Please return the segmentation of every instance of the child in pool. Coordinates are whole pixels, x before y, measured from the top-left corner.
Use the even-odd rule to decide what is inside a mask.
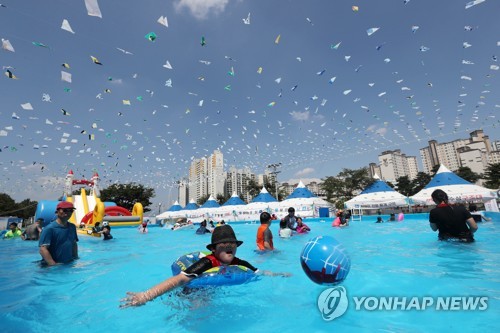
[[[207,249],[211,250],[212,254],[202,258],[177,275],[169,278],[144,292],[127,292],[127,296],[121,300],[120,308],[125,308],[133,306],[140,306],[176,288],[186,284],[210,268],[222,265],[239,265],[244,266],[259,274],[261,272],[249,263],[236,257],[237,247],[244,243],[237,239],[231,226],[225,225],[215,228],[212,234],[211,244],[207,245]],[[269,276],[282,276],[289,277],[290,273],[275,273],[268,271],[262,271],[261,274]]]
[[[311,230],[307,225],[303,223],[303,221],[301,217],[297,217],[297,227],[296,229],[297,233],[306,233],[310,231]]]
[[[103,240],[108,240],[113,239],[113,237],[110,232],[111,231],[111,227],[108,225],[104,225],[102,230]]]

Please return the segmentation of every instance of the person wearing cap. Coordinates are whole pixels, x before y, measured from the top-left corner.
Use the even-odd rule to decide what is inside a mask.
[[[262,212],[260,215],[260,222],[261,224],[257,231],[257,235],[256,242],[258,249],[262,251],[270,251],[274,250],[273,241],[273,236],[271,231],[269,227],[271,224],[271,215],[267,212]]]
[[[21,236],[22,240],[39,240],[40,234],[41,233],[44,220],[43,218],[38,218],[35,222],[27,227],[26,228],[23,232]]]
[[[285,216],[284,220],[288,228],[294,231],[296,230],[296,223],[295,210],[293,207],[289,207],[291,208],[288,208],[288,214],[289,215]]]
[[[78,239],[76,230],[76,226],[68,221],[72,214],[75,208],[71,202],[62,201],[58,203],[55,214],[56,213],[57,218],[42,230],[39,242],[39,251],[44,263],[50,266],[63,263],[68,263],[78,258]]]
[[[184,285],[196,278],[209,269],[223,265],[237,265],[244,266],[257,273],[269,276],[290,276],[290,273],[275,273],[268,271],[260,271],[255,267],[246,261],[236,257],[237,248],[244,242],[237,240],[234,232],[231,226],[227,225],[214,228],[211,239],[211,243],[206,246],[212,253],[200,259],[196,262],[177,275],[169,278],[144,292],[127,292],[127,296],[121,300],[120,308],[125,308],[133,306],[140,306],[176,288]]]

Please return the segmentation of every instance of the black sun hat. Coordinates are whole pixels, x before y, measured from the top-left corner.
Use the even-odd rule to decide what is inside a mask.
[[[236,242],[237,246],[239,246],[244,242],[242,241],[237,240],[234,232],[231,226],[227,225],[221,225],[223,226],[216,227],[213,231],[211,239],[211,244],[206,245],[207,249],[212,250],[215,246],[216,244],[230,242]]]

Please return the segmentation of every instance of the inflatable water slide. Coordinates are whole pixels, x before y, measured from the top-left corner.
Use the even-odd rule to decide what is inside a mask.
[[[94,228],[99,221],[100,226],[106,221],[111,226],[136,226],[142,223],[143,219],[143,207],[141,203],[136,203],[133,208],[132,213],[123,207],[118,206],[112,202],[101,202],[98,184],[99,180],[99,175],[95,173],[90,181],[84,179],[75,181],[73,172],[70,170],[66,177],[64,195],[63,200],[74,203],[75,210],[69,221],[76,225],[78,233],[83,234],[100,237],[100,233],[96,232]],[[45,200],[39,201],[34,219],[43,218],[45,225],[56,219],[55,210],[59,201],[52,201]],[[89,196],[83,186],[79,195],[73,195],[73,185],[84,185],[90,187]]]

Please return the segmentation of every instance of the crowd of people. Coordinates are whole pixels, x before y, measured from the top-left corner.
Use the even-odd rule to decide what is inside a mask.
[[[185,285],[207,270],[220,265],[241,265],[258,274],[258,269],[248,262],[236,257],[237,248],[244,242],[237,239],[233,229],[222,220],[215,225],[213,221],[203,220],[195,234],[211,234],[211,243],[206,247],[212,253],[205,256],[178,274],[143,292],[129,292],[122,302],[121,307],[126,307],[142,305],[175,288]],[[10,223],[9,231],[4,234],[4,239],[20,238],[24,240],[39,240],[39,250],[43,264],[49,266],[68,263],[78,258],[78,236],[75,224],[68,222],[75,208],[72,203],[63,201],[56,206],[56,219],[43,228],[44,221],[40,218],[22,232],[17,223]],[[491,220],[478,211],[476,205],[469,205],[469,210],[460,205],[451,205],[445,192],[438,189],[431,194],[436,207],[430,211],[429,218],[430,228],[434,231],[438,231],[438,240],[453,240],[463,242],[473,242],[475,233],[478,229],[478,222]],[[259,251],[277,251],[274,245],[272,231],[270,227],[273,220],[278,220],[277,216],[264,211],[260,215],[260,224],[256,233],[256,246]],[[289,207],[288,214],[279,220],[279,236],[285,238],[290,237],[294,234],[304,234],[310,232],[311,228],[304,222],[302,217],[295,215],[295,208]],[[347,227],[351,218],[351,211],[338,210],[332,226],[337,227]],[[111,228],[107,222],[95,224],[92,231],[103,235],[104,240],[112,239]],[[402,211],[396,219],[395,213],[390,215],[389,221],[403,221]],[[262,274],[276,276],[289,276],[289,273],[273,273],[265,270]],[[147,223],[139,225],[139,230],[143,233],[147,232]],[[383,222],[382,218],[379,213],[376,224]]]

